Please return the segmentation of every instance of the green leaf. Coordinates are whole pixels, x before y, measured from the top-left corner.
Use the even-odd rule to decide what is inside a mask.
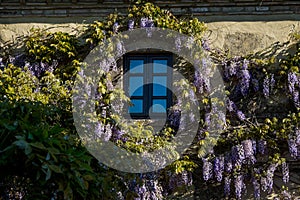
[[[24,136],[17,136],[19,135],[15,136],[16,139],[21,140],[25,140]]]
[[[85,175],[84,174],[83,179],[87,181],[91,181],[96,180],[94,179],[96,178],[91,175]]]
[[[30,145],[34,147],[42,150],[46,150],[46,147],[40,142],[36,142],[34,143],[30,143]]]
[[[52,172],[51,172],[50,168],[48,168],[46,173],[46,177],[45,180],[48,181],[51,177]]]
[[[28,155],[32,152],[32,149],[30,145],[28,145],[28,142],[25,148],[25,154]]]
[[[16,130],[18,128],[16,126],[10,125],[4,123],[3,125],[7,130],[12,131]]]
[[[32,134],[30,132],[28,135],[28,139],[33,140],[34,139]]]
[[[28,143],[24,140],[18,140],[13,143],[13,144],[22,149],[25,149],[28,145]]]
[[[56,165],[48,165],[48,166],[53,172],[58,173],[63,173],[60,167]]]
[[[60,154],[60,151],[56,148],[51,147],[46,149],[50,152],[48,153],[51,153],[51,155]]]
[[[48,161],[50,160],[50,156],[49,151],[46,156],[45,160]]]

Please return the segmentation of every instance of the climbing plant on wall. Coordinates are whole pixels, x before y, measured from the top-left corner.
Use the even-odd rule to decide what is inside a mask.
[[[195,18],[177,18],[169,12],[149,3],[138,2],[130,7],[127,15],[110,14],[104,21],[97,21],[86,26],[85,30],[76,35],[60,32],[52,32],[34,29],[29,36],[24,37],[22,53],[12,54],[13,50],[1,52],[0,104],[1,108],[0,133],[0,164],[1,172],[0,192],[4,199],[24,198],[47,199],[158,199],[179,198],[194,190],[194,195],[201,199],[205,193],[207,198],[229,198],[242,199],[248,195],[256,199],[263,198],[272,194],[278,197],[291,198],[293,194],[288,191],[288,185],[293,185],[289,178],[289,168],[293,169],[299,159],[300,132],[299,127],[299,91],[300,87],[299,72],[299,49],[281,59],[274,57],[262,57],[258,55],[238,56],[232,57],[221,50],[210,49],[205,37],[206,25]],[[153,27],[166,28],[190,36],[210,55],[210,59],[199,58],[204,67],[217,66],[222,75],[227,95],[226,106],[227,110],[226,115],[218,115],[220,124],[224,125],[219,139],[215,141],[216,145],[209,154],[201,150],[210,134],[207,128],[211,122],[207,112],[212,111],[211,101],[207,95],[210,91],[208,79],[183,58],[178,57],[175,69],[181,72],[189,80],[196,95],[187,97],[196,99],[202,107],[199,122],[199,129],[193,143],[181,158],[164,169],[150,173],[134,174],[119,172],[99,163],[84,147],[73,124],[71,98],[75,78],[89,52],[110,37],[128,30]],[[175,112],[169,116],[170,125],[165,127],[163,134],[152,134],[150,125],[144,128],[138,120],[135,127],[130,129],[131,134],[124,134],[114,121],[110,106],[115,85],[114,73],[120,73],[120,67],[117,59],[114,65],[107,68],[106,72],[100,79],[97,90],[97,105],[98,119],[102,124],[101,131],[106,133],[107,139],[122,147],[134,152],[143,152],[164,146],[175,134],[179,116]],[[222,187],[224,192],[210,194],[206,193],[209,188]],[[142,142],[141,137],[146,131],[148,139],[153,143]],[[244,194],[247,188],[254,188],[254,194]],[[180,39],[173,43],[179,50],[181,45]],[[127,97],[120,91],[120,97],[127,101]],[[274,180],[281,185],[274,187]]]

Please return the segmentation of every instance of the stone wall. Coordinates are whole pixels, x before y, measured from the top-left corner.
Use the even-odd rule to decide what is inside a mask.
[[[85,16],[91,17],[94,16],[101,17],[115,11],[122,13],[128,8],[129,0],[0,0],[0,17],[4,18],[13,17],[31,17],[35,16],[54,17],[62,17]],[[167,1],[159,0],[153,0],[152,2],[164,8],[168,8],[176,15],[190,15],[199,16],[222,15],[259,15],[298,14],[300,11],[300,1],[267,0],[172,0]]]

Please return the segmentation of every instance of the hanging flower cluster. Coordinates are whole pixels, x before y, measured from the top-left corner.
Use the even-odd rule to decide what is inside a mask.
[[[270,77],[268,76],[265,77],[263,83],[263,93],[265,97],[269,97],[270,95],[270,93],[273,89],[275,84],[274,75],[275,74],[271,74]]]
[[[252,78],[253,78],[248,68],[249,66],[249,60],[241,58],[242,57],[234,57],[234,58],[230,60],[226,60],[222,62],[222,66],[224,70],[224,81],[228,81],[236,77],[237,81],[234,93],[236,93],[236,95],[240,94],[245,97],[249,94]]]
[[[227,110],[231,113],[234,113],[237,118],[242,121],[244,121],[246,118],[245,114],[240,110],[238,108],[234,102],[229,99],[227,99],[226,104],[227,104],[226,106]]]
[[[294,104],[298,109],[300,106],[299,97],[299,93],[300,83],[299,78],[295,72],[289,72],[288,75],[288,85],[289,91],[292,96],[292,99]]]
[[[215,178],[217,182],[223,182],[224,186],[224,196],[230,196],[231,192],[231,184],[233,184],[236,198],[238,199],[242,199],[242,195],[246,190],[245,182],[249,174],[242,169],[252,166],[256,165],[257,161],[257,157],[263,156],[267,153],[266,140],[261,140],[257,141],[248,139],[243,141],[239,144],[233,146],[230,152],[226,152],[226,153],[219,156],[203,158],[203,180],[206,181],[211,180]],[[251,175],[251,179],[254,189],[254,196],[256,199],[260,199],[260,190],[270,193],[273,191],[274,172],[279,169],[278,163],[273,163],[268,166],[266,170],[266,175],[262,175],[262,168],[254,168],[254,174]],[[285,184],[289,181],[289,168],[287,163],[284,160],[281,165],[282,179]]]

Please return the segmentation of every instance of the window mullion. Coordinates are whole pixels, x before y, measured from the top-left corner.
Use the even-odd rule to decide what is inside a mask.
[[[151,112],[150,107],[151,109],[152,101],[152,83],[152,70],[153,64],[151,62],[151,56],[146,56],[146,63],[145,78],[146,82],[145,87],[146,85],[145,94],[145,103],[146,113],[149,115]]]
[[[173,83],[173,67],[172,63],[173,57],[171,56],[169,56],[167,61],[168,65],[171,68],[167,68],[167,88],[168,86],[169,90],[167,90],[167,106],[168,108],[173,104],[172,99]]]

